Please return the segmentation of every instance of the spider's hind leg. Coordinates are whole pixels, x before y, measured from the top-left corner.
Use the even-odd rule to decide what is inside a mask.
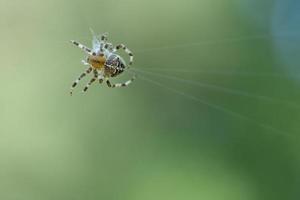
[[[102,84],[104,80],[104,77],[103,76],[99,74],[98,77],[99,83]]]
[[[121,87],[125,87],[132,83],[136,78],[136,76],[133,76],[132,78],[124,83],[120,83],[112,84],[109,80],[108,78],[106,81],[106,82],[108,86],[108,87],[113,88]]]
[[[129,58],[129,65],[132,65],[133,61],[133,57],[134,59],[133,54],[124,44],[120,44],[118,45],[113,49],[113,53],[114,53],[120,49],[122,49],[128,54]]]
[[[75,87],[76,87],[80,80],[92,71],[92,67],[89,67],[86,71],[81,74],[72,85],[71,87],[70,94],[71,96],[73,93],[73,91]]]
[[[83,92],[86,92],[92,83],[95,82],[98,76],[98,74],[97,70],[92,71],[94,72],[94,76],[85,87],[84,86]]]

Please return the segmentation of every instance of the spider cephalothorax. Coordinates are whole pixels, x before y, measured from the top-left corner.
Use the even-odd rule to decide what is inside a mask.
[[[94,76],[93,77],[83,90],[84,92],[88,90],[89,86],[98,79],[101,84],[105,79],[108,86],[113,88],[116,87],[124,87],[129,85],[135,78],[135,76],[129,80],[124,83],[111,84],[109,80],[110,77],[114,77],[122,73],[127,67],[126,63],[121,56],[116,53],[118,50],[123,49],[129,56],[129,64],[127,65],[132,65],[133,61],[133,54],[125,45],[121,44],[115,47],[110,43],[107,42],[107,34],[103,34],[99,36],[95,36],[93,33],[93,48],[91,49],[83,45],[78,42],[72,40],[71,42],[75,45],[82,49],[88,56],[87,56],[86,60],[82,60],[83,64],[88,66],[85,72],[80,75],[78,79],[74,82],[71,88],[71,95],[73,90],[81,79],[89,73],[93,72]]]

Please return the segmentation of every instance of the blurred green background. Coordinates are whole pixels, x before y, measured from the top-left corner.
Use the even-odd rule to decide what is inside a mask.
[[[299,132],[300,106],[299,79],[297,75],[299,64],[300,41],[297,33],[299,25],[291,22],[299,22],[299,1],[253,0],[189,0],[185,1],[171,0],[112,0],[106,1],[88,0],[84,1],[0,0],[0,55],[1,59],[0,76],[0,200],[93,200],[97,199],[116,200],[171,200],[194,199],[217,200],[287,200],[300,198],[300,147]],[[110,89],[104,85],[94,84],[85,95],[80,92],[90,77],[83,80],[70,97],[69,92],[70,85],[84,69],[80,61],[85,55],[78,49],[70,44],[68,40],[75,39],[91,47],[90,27],[97,33],[109,32],[109,40],[115,44],[124,42],[134,53],[136,61],[131,72],[137,71],[140,76],[129,88]],[[130,72],[111,81],[123,81],[131,76]],[[278,2],[286,2],[280,7]]]

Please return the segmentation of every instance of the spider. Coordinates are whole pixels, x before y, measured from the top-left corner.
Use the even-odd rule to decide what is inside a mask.
[[[105,80],[108,87],[112,88],[121,87],[126,87],[135,79],[135,75],[129,80],[123,83],[119,83],[113,84],[109,81],[109,78],[115,77],[123,72],[127,67],[125,62],[123,58],[116,53],[119,50],[123,49],[129,56],[129,64],[127,65],[132,65],[133,61],[133,54],[124,44],[120,44],[113,47],[112,43],[107,42],[108,34],[106,33],[99,35],[101,36],[96,36],[91,29],[93,36],[92,49],[91,49],[76,41],[72,40],[71,39],[71,43],[83,50],[87,54],[87,58],[81,62],[88,67],[76,80],[72,85],[70,93],[72,95],[74,89],[82,78],[89,74],[93,71],[93,77],[84,88],[82,92],[86,92],[92,83],[94,83],[98,78],[100,85]]]

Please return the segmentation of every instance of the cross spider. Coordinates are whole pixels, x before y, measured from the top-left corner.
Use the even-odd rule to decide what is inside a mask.
[[[131,51],[124,45],[120,44],[114,47],[112,44],[107,42],[107,33],[97,36],[96,37],[92,30],[93,36],[92,49],[85,46],[76,41],[72,40],[71,39],[71,43],[83,50],[88,56],[85,60],[82,60],[82,63],[88,67],[85,72],[84,71],[72,85],[70,93],[72,95],[74,89],[80,80],[88,74],[93,72],[94,76],[93,77],[84,88],[83,92],[87,91],[90,85],[98,79],[100,84],[105,80],[107,85],[111,88],[120,87],[126,87],[135,79],[135,75],[129,80],[123,83],[112,84],[109,80],[110,77],[114,77],[122,73],[126,68],[126,64],[122,57],[115,53],[122,48],[129,56],[129,65],[132,65],[133,61],[133,55]]]

